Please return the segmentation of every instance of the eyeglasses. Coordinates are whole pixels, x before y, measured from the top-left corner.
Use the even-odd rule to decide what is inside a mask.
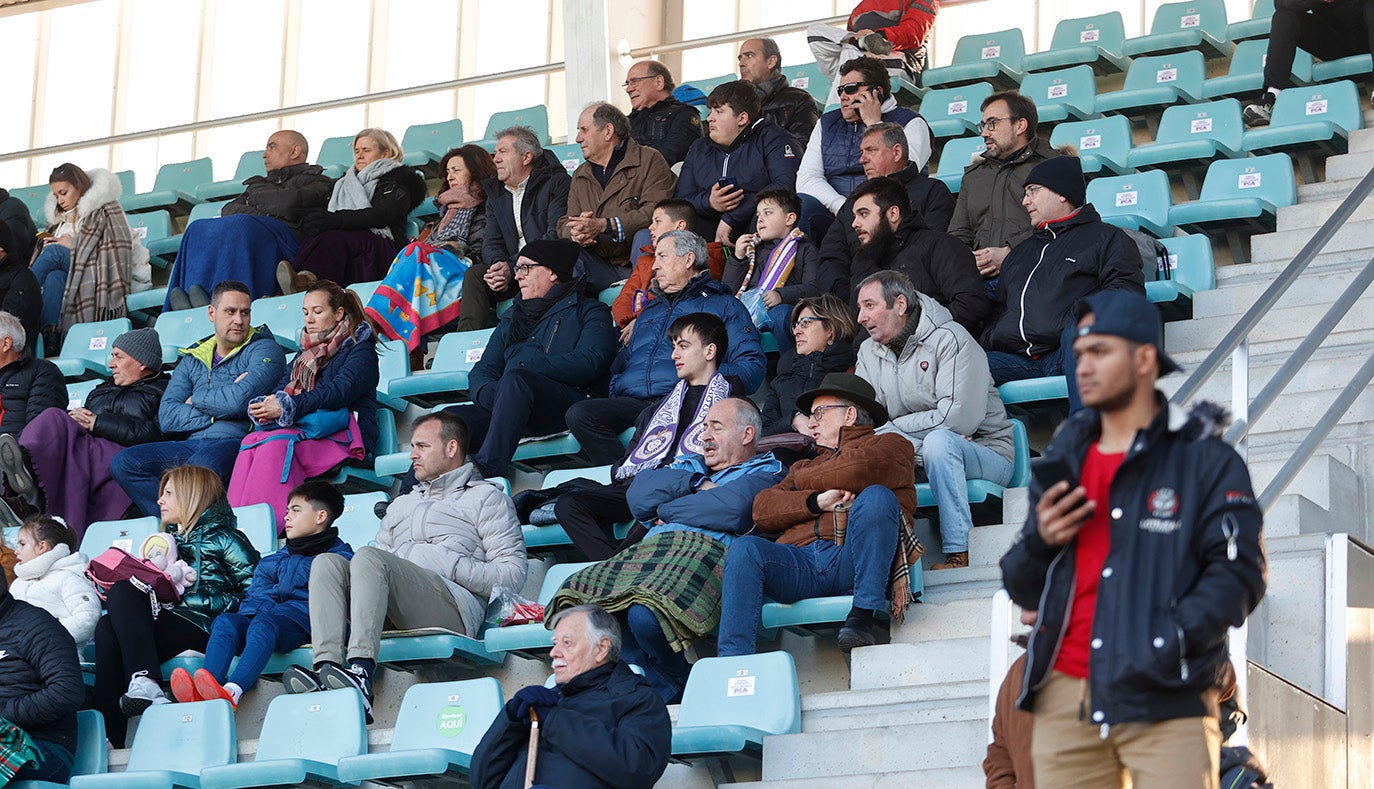
[[[879,87],[873,83],[863,82],[856,82],[854,83],[847,83],[839,85],[836,89],[838,94],[851,96],[856,94],[860,90],[866,87]]]
[[[1039,185],[1030,185],[1025,187],[1024,194],[1027,197],[1032,197],[1046,187]]]
[[[824,319],[817,316],[807,316],[798,319],[793,326],[794,329],[804,329],[809,327],[812,323],[819,322],[824,323]]]
[[[538,264],[521,263],[514,266],[514,271],[516,276],[524,275],[528,275],[532,270],[538,266]]]
[[[990,118],[985,121],[979,123],[976,127],[976,131],[981,134],[985,131],[994,131],[999,123],[1006,121],[1012,121],[1022,119],[1018,116],[1010,116],[1003,118]]]
[[[622,83],[622,88],[628,90],[631,85],[640,81],[657,78],[657,75],[649,75],[627,78],[627,80]]]
[[[847,409],[853,407],[849,405],[839,404],[831,404],[833,405],[816,406],[812,408],[808,418],[814,420],[818,420],[823,416],[825,411],[832,409]]]

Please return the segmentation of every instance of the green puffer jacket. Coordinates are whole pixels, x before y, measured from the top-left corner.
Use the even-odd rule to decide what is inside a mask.
[[[172,611],[208,633],[214,617],[227,611],[235,610],[245,595],[260,556],[244,534],[237,529],[235,516],[226,500],[220,500],[205,511],[189,535],[178,538],[178,556],[197,571],[198,578]]]

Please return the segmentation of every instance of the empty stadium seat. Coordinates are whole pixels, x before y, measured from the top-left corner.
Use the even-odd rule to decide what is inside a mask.
[[[81,552],[92,558],[112,547],[116,547],[131,553],[137,552],[147,537],[158,532],[160,528],[159,518],[152,516],[131,519],[95,522],[88,525],[83,533],[79,547]]]
[[[532,622],[526,624],[487,628],[483,635],[484,647],[490,652],[512,653],[532,657],[551,649],[553,642],[553,632],[542,622]],[[573,573],[595,564],[595,562],[565,562],[552,565],[548,568],[541,584],[537,599],[540,605],[547,607],[556,593]]]
[[[399,340],[380,340],[377,344],[379,379],[377,398],[378,403],[399,413],[404,413],[407,407],[405,400],[390,393],[389,386],[392,381],[404,379],[410,375],[410,355],[405,343]]]
[[[801,706],[795,664],[789,652],[777,651],[744,656],[703,658],[692,666],[672,736],[672,753],[675,758],[690,759],[746,752],[761,753],[764,736],[801,732]]]
[[[281,694],[272,699],[264,716],[254,761],[207,767],[200,772],[200,789],[237,789],[241,787],[298,786],[309,780],[335,784],[339,783],[338,764],[341,759],[367,753],[368,740],[361,694],[353,688],[295,695]]]
[[[1369,54],[1359,54],[1331,61],[1314,62],[1312,75],[1313,81],[1319,83],[1332,81],[1348,77],[1363,80],[1374,70],[1374,61]]]
[[[1163,239],[1162,243],[1168,251],[1168,260],[1170,267],[1169,278],[1145,282],[1146,294],[1149,300],[1157,306],[1166,320],[1191,318],[1194,293],[1215,288],[1215,274],[1211,240],[1206,236],[1199,233]]]
[[[155,325],[163,351],[163,361],[165,365],[175,364],[179,357],[179,350],[193,345],[197,342],[214,334],[214,326],[209,317],[207,308],[202,307],[176,311],[164,312],[159,315]]]
[[[981,136],[954,138],[948,141],[941,152],[938,164],[938,171],[933,176],[944,183],[956,195],[961,188],[962,178],[967,167],[987,149]]]
[[[1239,49],[1239,43],[1251,39],[1260,39],[1269,37],[1271,28],[1272,18],[1275,8],[1274,0],[1255,0],[1252,11],[1251,18],[1231,23],[1227,26],[1226,33],[1228,40],[1236,42]]]
[[[1125,40],[1121,52],[1129,57],[1196,51],[1208,58],[1227,57],[1232,48],[1226,37],[1227,21],[1224,0],[1185,0],[1185,2],[1169,3],[1159,6],[1156,11],[1149,35]]]
[[[121,196],[133,196],[136,192],[136,176],[133,170],[123,170],[113,173],[121,184]]]
[[[92,376],[108,378],[110,374],[108,363],[114,339],[133,328],[128,318],[118,318],[113,320],[76,324],[71,327],[64,338],[60,355],[50,359],[67,378],[78,378]]]
[[[1120,175],[1134,172],[1128,163],[1132,137],[1129,120],[1124,116],[1114,114],[1093,120],[1059,124],[1054,127],[1050,140],[1052,146],[1072,145],[1077,149],[1081,166],[1086,176],[1107,172]]]
[[[813,62],[804,64],[783,67],[782,72],[788,79],[790,85],[806,91],[824,107],[832,102],[832,96],[833,80],[823,73],[818,64]]]
[[[580,146],[576,142],[552,146],[550,149],[562,164],[565,170],[571,175],[585,160]]]
[[[1182,102],[1193,103],[1201,100],[1205,69],[1204,59],[1199,51],[1189,51],[1170,55],[1137,58],[1129,65],[1122,90],[1099,94],[1095,106],[1099,113],[1108,114],[1134,110],[1138,113],[1160,111],[1167,106]]]
[[[379,503],[388,501],[389,497],[384,491],[344,495],[344,510],[335,522],[340,538],[349,544],[354,550],[374,544],[381,520],[375,513],[375,506]]]
[[[1003,384],[997,388],[1004,405],[1017,405],[1050,401],[1067,400],[1067,378],[1061,375],[1011,381]]]
[[[696,88],[704,94],[708,96],[719,85],[734,81],[738,81],[740,78],[739,73],[732,72],[713,77],[688,80],[684,83]]]
[[[1173,235],[1173,227],[1169,213],[1171,201],[1170,187],[1167,176],[1161,171],[1156,170],[1138,174],[1094,179],[1087,184],[1086,200],[1093,205],[1105,222],[1130,230],[1143,230],[1160,238],[1166,238]]]
[[[128,213],[164,208],[182,213],[189,211],[190,207],[202,201],[196,195],[196,190],[200,185],[213,182],[213,165],[209,157],[184,162],[167,164],[159,168],[152,192],[122,196],[120,200],[121,207]]]
[[[246,535],[255,549],[264,557],[278,551],[278,532],[273,508],[267,502],[233,508],[237,523],[237,529]]]
[[[927,122],[936,137],[961,137],[968,134],[975,134],[982,117],[981,103],[993,92],[993,86],[985,81],[952,88],[932,90],[926,93],[921,105],[922,116]]]
[[[240,157],[233,178],[229,180],[202,184],[195,189],[196,197],[202,201],[213,201],[230,200],[243,193],[245,189],[243,181],[255,176],[265,176],[266,172],[262,150],[244,152]]]
[[[67,381],[66,388],[68,399],[68,409],[83,406],[86,398],[93,389],[105,382],[101,379],[92,379],[78,381]]]
[[[155,210],[141,213],[127,215],[128,223],[135,236],[149,252],[151,264],[160,268],[166,268],[175,256],[180,243],[180,233],[173,233],[173,226],[169,212],[165,210]]]
[[[434,396],[463,392],[467,389],[468,375],[475,364],[479,361],[494,330],[484,329],[475,331],[450,333],[442,337],[436,350],[430,370],[413,372],[407,377],[398,380],[394,379],[388,383],[388,391],[392,396],[401,397],[421,405],[431,405],[443,400]]]
[[[19,199],[29,208],[30,214],[36,226],[40,229],[45,228],[48,223],[45,212],[45,205],[48,195],[52,194],[50,184],[39,185],[10,190],[10,195]]]
[[[1226,231],[1243,230],[1253,233],[1272,232],[1275,228],[1277,208],[1296,203],[1296,185],[1290,158],[1282,154],[1269,154],[1264,156],[1214,162],[1208,169],[1199,200],[1174,206],[1169,211],[1169,223],[1188,232],[1199,232],[1211,235],[1225,235]]]
[[[494,113],[488,122],[484,138],[474,143],[489,151],[493,151],[497,142],[496,133],[509,127],[522,126],[532,129],[542,144],[546,145],[550,143],[548,113],[547,107],[542,104],[526,108]]]
[[[1068,119],[1083,120],[1095,117],[1096,83],[1093,71],[1088,65],[1079,65],[1064,69],[1027,75],[1018,91],[1035,103],[1040,123],[1052,123]]]
[[[315,163],[323,168],[325,174],[332,178],[338,178],[353,165],[353,147],[354,137],[350,136],[328,138],[324,140],[319,149]]]
[[[343,758],[338,763],[338,779],[348,783],[382,780],[393,783],[453,773],[464,774],[468,771],[473,753],[490,724],[503,709],[505,701],[500,683],[495,678],[486,677],[462,681],[414,684],[407,689],[396,718],[390,750]]]
[[[207,768],[235,763],[237,755],[237,740],[233,707],[225,700],[156,705],[148,708],[139,720],[125,772],[73,777],[70,786],[74,789],[127,787],[131,789],[151,789],[155,787],[199,787],[201,771]]]
[[[623,282],[609,286],[598,293],[598,300],[602,303],[608,306],[612,306],[615,300],[619,295],[623,287]]]
[[[1203,98],[1210,99],[1232,96],[1248,98],[1258,95],[1263,88],[1263,72],[1268,43],[1267,38],[1241,42],[1237,45],[1230,59],[1227,75],[1206,79],[1203,84]],[[1312,81],[1313,57],[1304,50],[1296,50],[1290,77],[1294,85],[1306,85]]]
[[[1129,61],[1121,54],[1124,37],[1124,24],[1120,12],[1114,11],[1102,15],[1062,20],[1056,26],[1049,48],[1045,51],[1027,54],[1023,60],[1023,69],[1026,73],[1051,70],[1078,65],[1090,66],[1096,74],[1110,74],[1124,72]]]
[[[432,164],[436,167],[447,151],[463,144],[463,126],[460,118],[433,123],[413,125],[407,128],[401,141],[401,147],[405,152],[403,164],[412,167],[425,168]]]
[[[1127,163],[1134,169],[1199,170],[1218,158],[1236,158],[1244,155],[1241,146],[1244,129],[1239,102],[1234,97],[1208,103],[1174,106],[1165,110],[1161,117],[1156,141],[1152,144],[1134,147],[1130,152]]]
[[[1025,55],[1024,34],[1018,27],[995,32],[962,36],[957,42],[951,63],[947,66],[926,69],[921,76],[925,87],[933,89],[986,81],[991,83],[998,89],[1015,89],[1023,79],[1022,61]]]
[[[108,771],[108,751],[106,731],[103,716],[95,710],[84,709],[77,712],[77,740],[71,772],[72,776],[97,775]],[[68,784],[43,781],[20,781],[9,783],[9,789],[64,789]]]
[[[1266,127],[1247,130],[1244,135],[1243,150],[1257,154],[1300,151],[1308,149],[1330,154],[1347,151],[1349,134],[1363,127],[1363,113],[1358,89],[1352,81],[1343,80],[1333,83],[1291,88],[1282,91],[1276,100],[1270,124]]]
[[[541,555],[572,546],[572,541],[561,525],[553,524],[542,526],[523,524],[522,528],[527,552],[532,556]],[[551,471],[545,476],[541,485],[541,489],[550,489],[575,479],[586,479],[605,484],[610,484],[612,466],[605,465],[587,468],[561,469]],[[627,528],[617,528],[617,537],[623,538]]]
[[[303,308],[305,291],[294,294],[260,298],[253,301],[251,307],[252,320],[255,326],[266,324],[276,338],[277,342],[289,352],[299,350],[299,337],[304,325]]]

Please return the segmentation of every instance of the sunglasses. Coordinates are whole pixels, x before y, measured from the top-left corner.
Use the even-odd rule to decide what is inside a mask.
[[[853,83],[847,83],[837,86],[836,90],[838,94],[852,96],[864,88],[873,88],[880,87],[872,83],[864,82],[855,82]]]

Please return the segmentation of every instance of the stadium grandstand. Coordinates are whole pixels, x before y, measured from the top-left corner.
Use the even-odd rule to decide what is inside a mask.
[[[1040,142],[1080,157],[1088,203],[1145,254],[1143,292],[1161,316],[1163,348],[1182,370],[1159,380],[1159,389],[1180,409],[1208,400],[1230,411],[1219,431],[1247,464],[1263,522],[1268,591],[1227,641],[1240,714],[1227,745],[1249,747],[1277,787],[1374,787],[1374,294],[1374,127],[1374,61],[1368,53],[1322,60],[1298,49],[1289,83],[1254,124],[1250,108],[1262,94],[1274,0],[931,0],[937,11],[920,59],[886,59],[899,132],[919,113],[930,140],[902,138],[903,155],[925,153],[927,175],[956,201],[992,137],[982,101],[996,91],[1018,90],[1038,113]],[[441,204],[453,150],[470,143],[497,155],[485,201],[517,193],[504,179],[518,126],[573,176],[571,204],[602,169],[583,110],[601,101],[630,114],[641,62],[661,63],[704,128],[723,87],[740,79],[745,41],[775,41],[782,76],[816,102],[818,140],[844,94],[813,52],[817,25],[844,29],[857,0],[712,0],[698,3],[588,0],[0,0],[0,38],[7,52],[0,137],[0,187],[23,204],[34,229],[56,239],[79,212],[54,197],[65,162],[108,179],[118,198],[111,212],[149,257],[147,280],[118,284],[119,305],[90,292],[74,303],[39,277],[29,349],[57,365],[76,421],[89,393],[108,379],[115,338],[140,327],[155,328],[166,373],[221,330],[197,296],[232,271],[223,255],[194,272],[195,224],[228,223],[247,180],[266,176],[264,149],[284,129],[301,134],[321,177],[351,179],[360,141],[399,143],[398,170],[424,189],[392,220],[361,226],[393,243],[376,273],[343,281],[381,332],[374,404],[356,412],[369,445],[318,474],[345,494],[339,534],[356,549],[373,544],[388,504],[417,481],[411,437],[422,415],[478,397],[468,384],[529,269],[491,286],[492,259],[453,280],[422,317],[397,292],[392,276],[415,238],[439,232],[459,203]],[[905,577],[917,601],[872,644],[841,650],[852,594],[762,604],[756,654],[719,657],[714,632],[687,650],[692,672],[672,704],[672,758],[657,787],[982,787],[1000,691],[1023,632],[1000,565],[1034,513],[1031,467],[1069,415],[1073,373],[1007,381],[997,388],[1012,447],[1010,478],[966,480],[972,527],[963,558],[943,552],[935,485],[918,473],[914,533],[926,550]],[[71,786],[464,785],[482,734],[521,687],[553,685],[552,634],[537,620],[519,625],[384,631],[371,709],[287,693],[282,674],[313,666],[310,646],[275,654],[237,708],[212,700],[200,715],[167,716],[156,704],[110,749],[101,715],[82,709]],[[537,495],[618,474],[578,440],[571,410],[555,431],[526,431],[506,466],[486,469],[507,495],[536,494],[518,513],[529,569],[518,595],[546,606],[589,556]],[[338,278],[344,251],[298,237],[339,232],[334,190],[262,276],[249,280],[253,321],[284,349],[309,355],[300,314],[314,276]],[[79,526],[87,559],[115,546],[131,550],[159,527],[131,490],[128,513]],[[754,174],[719,172],[695,197],[721,221],[696,226],[707,242],[724,240],[728,282],[740,228],[714,200]],[[281,503],[235,506],[238,527],[264,558],[283,547]],[[586,301],[636,300],[632,238],[611,219],[594,237],[631,255]],[[777,324],[757,334],[768,372],[747,395],[763,408],[783,361],[800,343]],[[468,326],[457,299],[493,301],[489,324]],[[29,446],[0,411],[0,467],[7,447]],[[818,208],[828,226],[836,209],[805,193],[794,224]],[[195,672],[204,656],[192,650],[162,664]],[[85,644],[81,667],[98,692],[96,650]],[[857,317],[858,280],[833,293]],[[634,366],[628,316],[616,364]],[[671,170],[680,192],[694,164],[691,151]],[[740,284],[718,293],[746,295],[754,246]],[[633,418],[613,431],[634,448]],[[50,508],[57,491],[34,460]],[[1024,176],[1008,187],[1020,202]]]

